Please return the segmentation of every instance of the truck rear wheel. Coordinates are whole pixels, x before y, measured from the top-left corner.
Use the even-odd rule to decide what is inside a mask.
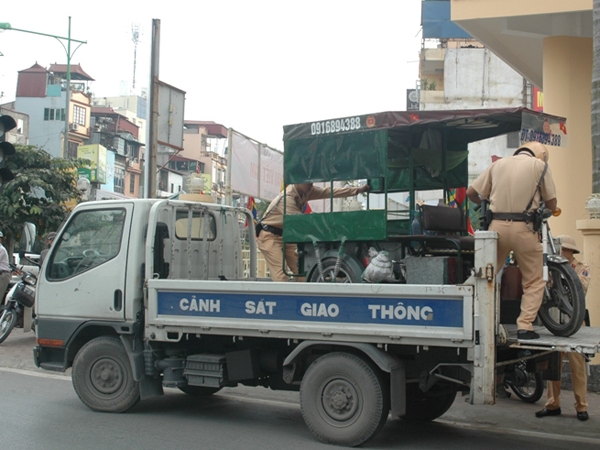
[[[118,338],[104,336],[93,339],[81,348],[74,359],[72,373],[72,380],[74,388],[81,401],[92,410],[106,412],[125,412],[136,404],[140,399],[140,395],[138,382],[134,380],[131,365],[124,347]]]
[[[400,417],[405,420],[425,422],[434,420],[443,415],[450,408],[454,401],[456,396],[456,388],[452,385],[447,385],[440,384],[435,386],[427,392],[423,392],[419,387],[417,383],[407,383],[406,388],[406,414]]]
[[[331,353],[320,357],[310,365],[301,383],[300,394],[301,411],[306,424],[317,438],[324,442],[337,445],[354,446],[360,445],[375,436],[385,423],[389,410],[389,397],[387,384],[378,369],[357,356],[346,353]]]

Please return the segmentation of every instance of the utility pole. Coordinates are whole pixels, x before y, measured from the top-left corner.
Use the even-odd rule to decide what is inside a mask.
[[[150,91],[150,115],[148,149],[148,157],[146,165],[146,179],[147,181],[146,198],[156,198],[157,192],[157,170],[158,124],[158,92],[159,70],[160,44],[160,19],[152,19],[152,48],[151,52]]]

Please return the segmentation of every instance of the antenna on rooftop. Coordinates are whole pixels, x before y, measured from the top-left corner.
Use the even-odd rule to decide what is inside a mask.
[[[137,46],[139,42],[140,33],[140,29],[139,24],[133,22],[132,27],[132,40],[134,44],[134,49],[133,72],[133,80],[132,89],[135,90],[136,72],[137,49]]]

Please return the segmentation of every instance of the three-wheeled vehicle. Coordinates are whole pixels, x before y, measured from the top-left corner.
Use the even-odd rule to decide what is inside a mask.
[[[474,263],[474,239],[468,232],[470,224],[477,225],[478,219],[470,220],[473,213],[464,194],[469,182],[469,143],[510,133],[519,133],[519,142],[535,140],[554,146],[566,146],[566,119],[530,110],[524,107],[513,108],[434,111],[387,112],[284,126],[284,184],[324,182],[333,186],[336,181],[353,184],[367,182],[370,186],[363,209],[350,211],[334,211],[332,196],[328,212],[320,214],[286,215],[284,219],[284,244],[297,244],[300,258],[299,271],[311,282],[361,282],[372,251],[387,252],[393,275],[387,281],[412,284],[460,284],[468,278]],[[545,325],[555,334],[568,336],[580,328],[585,308],[584,301],[574,287],[578,281],[573,271],[564,268],[566,260],[552,254],[548,265],[555,279],[549,280],[544,303],[540,315]],[[443,205],[417,205],[417,199],[427,191],[438,191]],[[388,209],[388,196],[397,195],[406,200],[404,209]],[[515,301],[504,312],[507,321],[514,322]],[[519,283],[519,277],[504,277],[504,284]],[[518,286],[505,285],[504,292],[519,292]],[[383,201],[372,207],[374,196],[383,197]]]

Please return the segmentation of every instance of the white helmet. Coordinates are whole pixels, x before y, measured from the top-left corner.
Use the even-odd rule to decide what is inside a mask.
[[[0,230],[0,238],[3,238],[3,234]]]
[[[514,153],[514,156],[521,152],[525,151],[531,154],[537,158],[547,163],[549,159],[549,153],[545,145],[539,142],[533,141],[522,144]]]

